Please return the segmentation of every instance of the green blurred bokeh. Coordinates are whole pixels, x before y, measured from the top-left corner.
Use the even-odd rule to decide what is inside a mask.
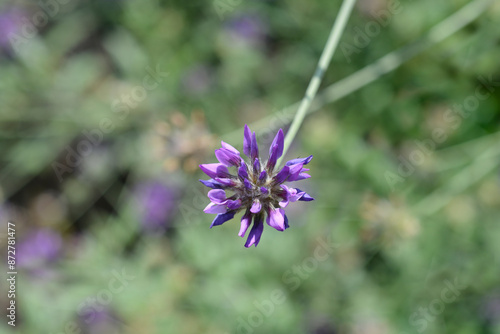
[[[216,162],[213,151],[223,139],[241,150],[244,123],[259,133],[260,154],[264,154],[278,128],[287,129],[293,113],[282,111],[302,98],[342,1],[252,1],[222,0],[189,2],[154,0],[43,0],[0,3],[0,245],[7,252],[7,221],[15,222],[17,255],[16,330],[25,333],[203,333],[211,334],[288,333],[336,334],[341,333],[500,333],[500,111],[500,5],[494,2],[482,15],[444,41],[431,46],[396,69],[333,103],[320,103],[306,119],[286,158],[314,156],[310,166],[312,178],[296,184],[317,200],[294,203],[287,207],[291,228],[282,233],[266,226],[258,248],[244,248],[244,239],[238,237],[239,218],[209,230],[213,216],[201,212],[208,202],[198,164]],[[413,43],[470,1],[411,1],[359,0],[323,82],[322,89],[348,76],[398,48]],[[1,307],[8,307],[7,284],[0,294]],[[4,314],[0,332],[12,332]]]

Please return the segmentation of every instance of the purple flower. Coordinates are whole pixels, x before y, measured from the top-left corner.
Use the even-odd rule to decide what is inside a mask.
[[[23,17],[22,11],[16,8],[14,8],[1,13],[0,14],[0,47],[6,47],[10,46],[10,37],[14,34],[18,34],[21,26],[21,20]]]
[[[176,191],[160,182],[150,181],[139,185],[136,191],[136,197],[141,215],[141,222],[144,229],[150,232],[156,232],[165,228],[169,219],[173,215],[176,205]]]
[[[31,268],[39,267],[57,259],[60,254],[62,247],[62,240],[60,234],[50,229],[43,229],[32,233],[22,240],[19,245],[17,250],[18,260],[18,264],[20,267]]]
[[[264,226],[264,221],[270,226],[279,231],[283,231],[289,227],[287,218],[284,209],[290,202],[315,200],[299,188],[291,188],[282,183],[289,181],[296,181],[309,178],[308,169],[303,167],[311,161],[312,156],[302,159],[289,160],[281,170],[275,171],[277,160],[283,155],[284,141],[283,130],[279,130],[270,147],[268,160],[264,164],[260,158],[255,132],[252,133],[247,125],[245,125],[243,148],[244,154],[251,159],[249,164],[240,156],[240,152],[227,143],[222,142],[222,148],[215,151],[219,163],[200,165],[201,170],[209,176],[211,180],[199,180],[206,186],[212,188],[207,194],[211,202],[203,211],[207,213],[217,214],[210,227],[221,225],[234,217],[236,213],[242,210],[246,211],[241,219],[241,227],[238,235],[243,238],[252,223],[253,224],[244,247],[255,246],[259,243]],[[237,170],[237,175],[233,175],[228,170],[234,166]],[[234,194],[227,196],[226,190],[230,191]]]
[[[255,15],[249,15],[247,14],[233,19],[226,25],[226,29],[230,32],[231,39],[236,42],[242,42],[253,46],[257,46],[263,44],[268,29],[266,24],[259,16]]]

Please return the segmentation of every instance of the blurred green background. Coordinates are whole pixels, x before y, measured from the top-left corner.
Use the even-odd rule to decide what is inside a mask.
[[[208,202],[198,164],[216,162],[213,151],[222,139],[241,149],[244,123],[256,130],[263,153],[280,126],[286,131],[294,110],[286,109],[302,98],[340,6],[341,1],[271,0],[250,1],[76,0],[2,1],[0,8],[0,248],[7,254],[7,220],[16,224],[17,258],[16,330],[25,333],[278,333],[370,333],[500,333],[500,109],[500,4],[494,2],[477,19],[442,42],[436,43],[396,69],[333,103],[320,102],[305,121],[286,158],[312,155],[311,178],[296,184],[317,199],[313,202],[292,203],[287,209],[291,228],[282,233],[266,226],[258,248],[244,249],[244,239],[238,237],[239,218],[209,230],[213,216],[201,212]],[[469,2],[465,0],[435,1],[358,0],[321,88],[347,77],[398,48],[412,43]],[[3,278],[0,306],[8,308],[7,286]],[[0,333],[13,332],[4,313]],[[9,271],[2,260],[2,273]]]

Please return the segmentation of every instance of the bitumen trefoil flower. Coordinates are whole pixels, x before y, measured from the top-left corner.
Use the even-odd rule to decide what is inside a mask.
[[[215,155],[219,163],[204,164],[200,165],[201,170],[212,179],[206,180],[199,180],[206,186],[213,189],[208,192],[208,196],[211,202],[204,210],[205,213],[217,214],[210,227],[220,225],[231,219],[240,211],[244,211],[241,221],[241,227],[238,235],[244,237],[247,231],[251,227],[244,247],[258,246],[264,227],[264,221],[270,226],[279,231],[283,231],[289,227],[288,220],[284,209],[290,202],[301,201],[313,201],[312,197],[300,189],[287,186],[285,182],[297,181],[310,178],[310,174],[305,173],[310,170],[303,167],[311,161],[312,156],[290,160],[280,170],[275,170],[278,159],[282,156],[284,147],[284,134],[280,128],[270,147],[268,160],[264,163],[260,157],[255,132],[252,133],[249,127],[245,124],[243,147],[243,152],[249,159],[248,163],[242,158],[239,151],[229,144],[222,141],[221,148],[215,151]],[[236,170],[235,174],[230,173],[229,168]]]

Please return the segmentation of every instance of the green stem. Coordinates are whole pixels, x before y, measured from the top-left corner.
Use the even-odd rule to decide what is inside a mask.
[[[477,0],[468,4],[433,27],[421,38],[414,42],[400,48],[387,54],[373,63],[361,69],[349,76],[331,85],[322,91],[318,98],[318,102],[317,106],[313,106],[313,111],[317,110],[323,105],[334,102],[376,80],[385,74],[394,70],[407,61],[450,36],[474,20],[486,10],[495,0]]]
[[[317,66],[315,73],[312,78],[291,125],[286,135],[285,139],[283,155],[277,163],[277,166],[279,166],[284,156],[289,148],[301,125],[315,96],[317,92],[325,72],[329,65],[332,57],[336,49],[356,0],[344,0],[342,4],[338,15],[333,26]]]
[[[484,12],[495,0],[477,0],[468,4],[435,26],[422,38],[387,54],[378,60],[343,79],[329,86],[320,93],[309,111],[310,113],[318,110],[325,105],[336,101],[360,89],[384,75],[396,69],[403,64],[419,54],[453,34],[474,20]],[[277,112],[264,118],[250,125],[251,128],[263,128],[277,117]],[[288,118],[299,105],[300,101],[289,106],[280,110],[281,118]],[[239,128],[227,135],[226,141],[234,141],[241,136],[242,128]]]

